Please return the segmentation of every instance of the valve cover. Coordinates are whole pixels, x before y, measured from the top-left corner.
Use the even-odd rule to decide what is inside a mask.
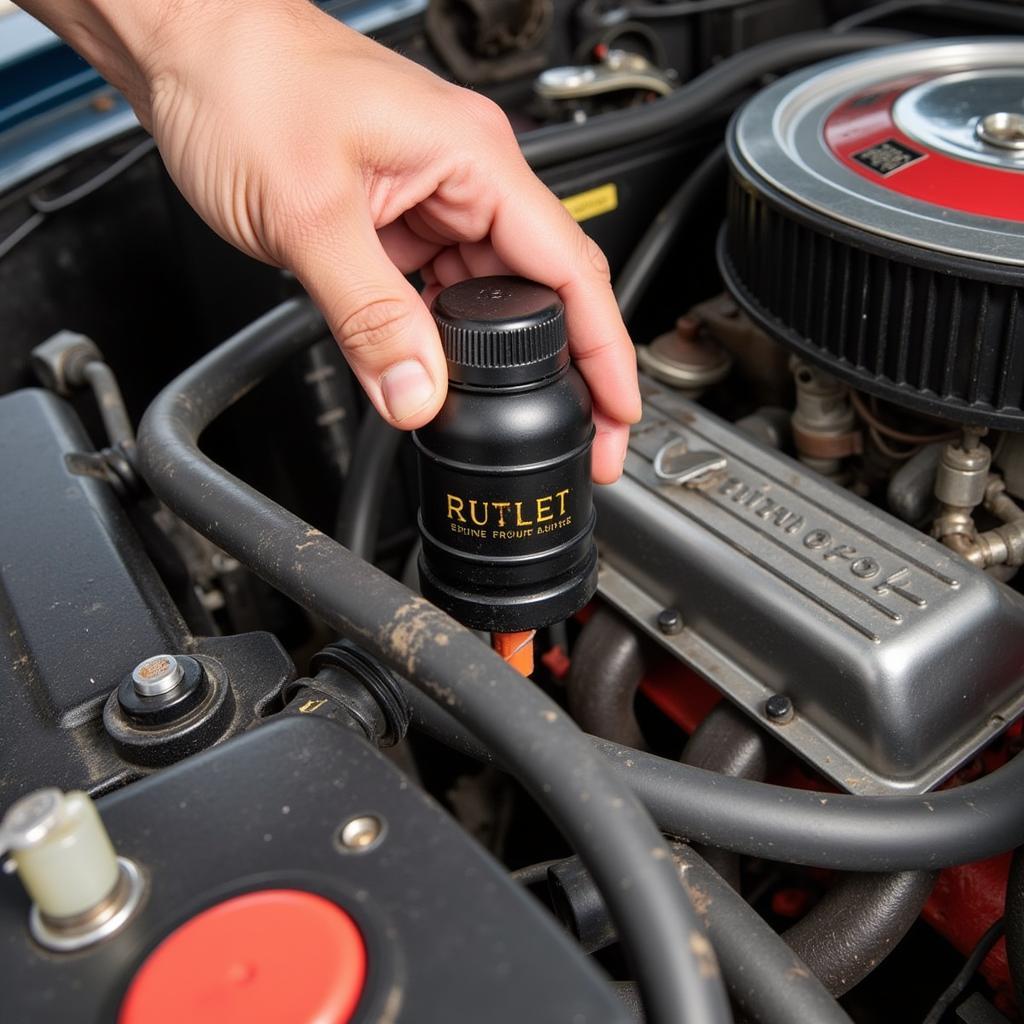
[[[643,377],[645,413],[632,433],[623,479],[597,493],[601,594],[648,633],[765,725],[764,702],[775,692],[791,697],[796,714],[787,724],[771,725],[776,736],[842,788],[858,793],[923,792],[938,784],[1024,709],[1024,598],[933,540],[833,484],[791,458],[763,446],[699,406]],[[657,629],[658,612],[667,606],[681,610],[685,629],[667,637]]]

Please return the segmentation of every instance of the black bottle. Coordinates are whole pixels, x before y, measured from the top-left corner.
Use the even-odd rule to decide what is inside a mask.
[[[552,289],[517,277],[490,277],[469,280],[445,289],[432,306],[448,362],[449,388],[446,402],[435,419],[413,435],[419,454],[421,555],[419,570],[422,594],[470,628],[495,632],[528,631],[567,618],[589,601],[597,588],[597,569],[591,477],[591,447],[594,435],[589,392],[578,372],[570,365],[562,302]]]

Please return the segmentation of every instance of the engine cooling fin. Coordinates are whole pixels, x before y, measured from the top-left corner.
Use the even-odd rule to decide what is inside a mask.
[[[757,324],[797,352],[862,390],[929,414],[993,427],[1024,428],[1024,41],[1004,38],[914,43],[832,61],[787,76],[755,96],[734,118],[727,138],[732,174],[727,222],[718,241],[719,264],[728,287]]]

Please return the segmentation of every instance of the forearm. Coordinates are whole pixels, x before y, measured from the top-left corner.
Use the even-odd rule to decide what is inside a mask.
[[[151,97],[161,75],[185,73],[192,53],[208,50],[210,38],[225,30],[228,22],[257,14],[261,6],[278,12],[282,9],[305,7],[304,0],[132,0],[18,0],[20,6],[51,28],[128,98],[144,124],[151,127]]]

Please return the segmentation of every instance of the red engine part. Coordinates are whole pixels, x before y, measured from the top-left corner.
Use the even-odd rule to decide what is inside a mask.
[[[982,935],[1004,912],[1005,893],[1011,857],[1009,853],[990,859],[943,870],[922,914],[923,919],[966,957],[974,949]],[[721,699],[721,695],[693,671],[667,656],[654,663],[641,685],[642,691],[658,708],[685,731],[690,734]],[[1005,940],[1000,939],[982,964],[981,973],[994,992],[995,1004],[1002,1013],[1015,1020],[1019,1018],[1008,967]],[[1022,723],[1018,722],[997,742],[949,780],[943,788],[962,784],[996,769],[1021,746]],[[774,783],[791,787],[836,792],[835,787],[807,769],[795,758],[788,758],[770,778]],[[807,897],[803,890],[782,891],[772,908],[782,917],[796,916],[795,892]]]

